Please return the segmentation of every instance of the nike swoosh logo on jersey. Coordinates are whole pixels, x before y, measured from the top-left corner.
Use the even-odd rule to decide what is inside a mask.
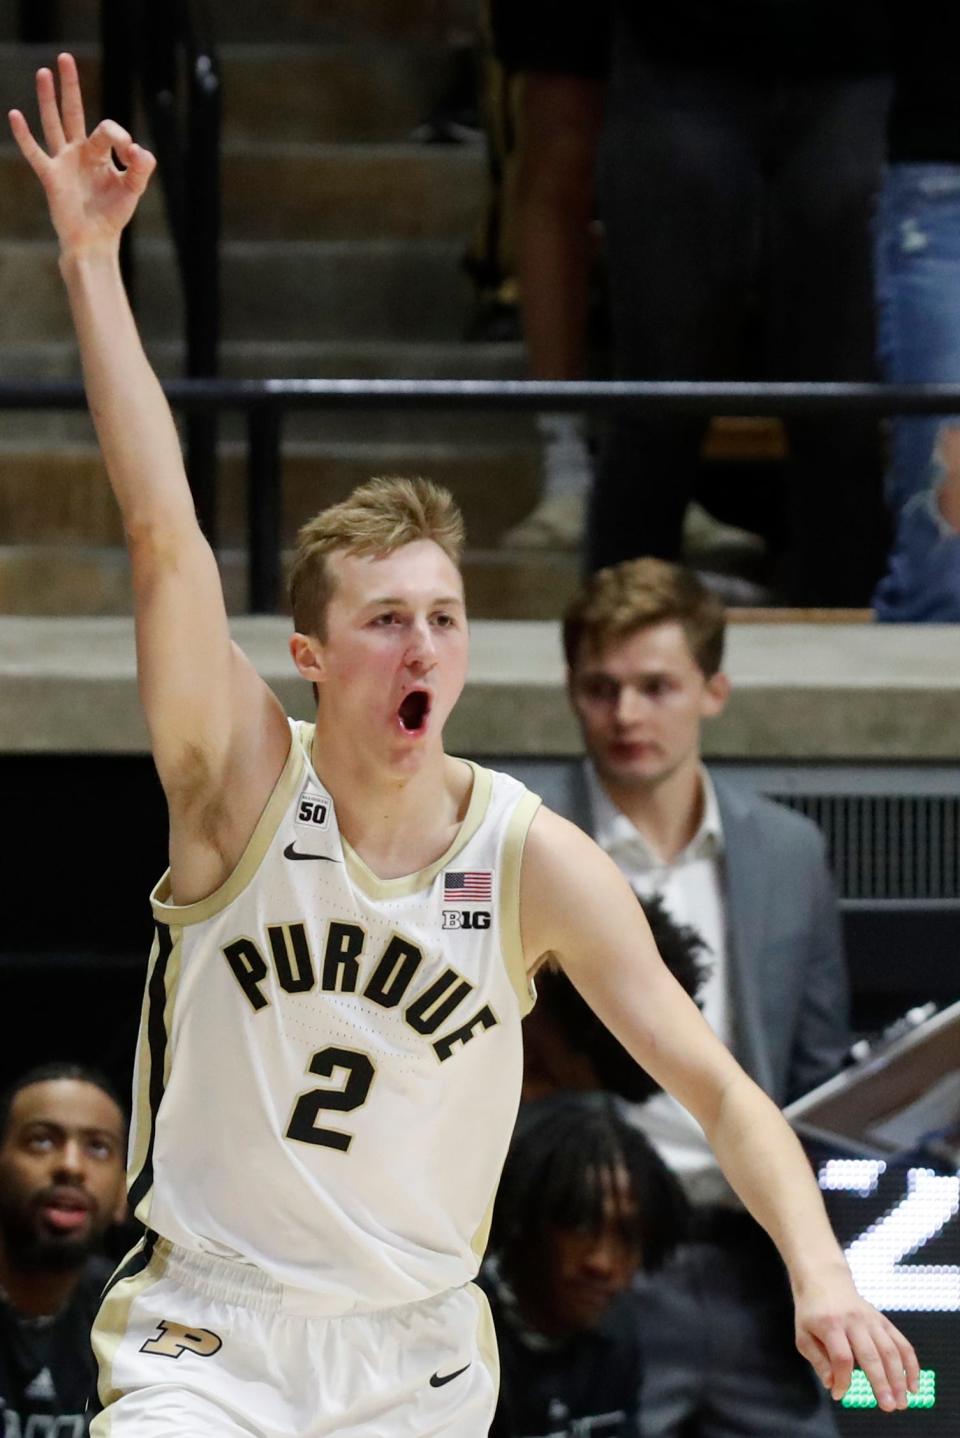
[[[310,853],[306,853],[296,850],[294,843],[289,843],[283,852],[285,858],[292,860],[314,860],[324,862],[341,862],[338,858],[322,855]]]
[[[451,1373],[442,1376],[435,1372],[429,1380],[430,1386],[436,1388],[443,1386],[452,1381],[466,1371],[471,1365],[469,1363],[462,1368]]]

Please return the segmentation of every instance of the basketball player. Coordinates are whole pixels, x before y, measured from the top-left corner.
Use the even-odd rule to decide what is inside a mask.
[[[494,1409],[497,1361],[486,1308],[473,1285],[520,1090],[520,1018],[530,1003],[530,977],[549,951],[634,1057],[693,1111],[711,1139],[730,1181],[782,1251],[795,1290],[798,1344],[837,1398],[861,1363],[886,1410],[902,1407],[919,1374],[911,1345],[857,1295],[800,1147],[775,1108],[742,1073],[660,961],[637,902],[614,866],[583,833],[539,806],[516,782],[445,755],[441,731],[466,679],[467,633],[459,571],[460,520],[448,495],[420,481],[373,482],[304,528],[292,573],[293,663],[318,694],[315,726],[294,725],[230,637],[215,559],[197,525],[171,416],[141,347],[118,273],[118,240],[153,171],[154,159],[108,120],[87,135],[74,61],[60,56],[60,104],[50,70],[36,78],[44,149],[15,110],[12,132],[46,192],[79,341],[91,412],[123,520],[133,573],[140,689],[170,816],[170,869],[152,896],[157,933],[145,998],[130,1158],[131,1200],[148,1233],[107,1292],[95,1329],[101,1411],[92,1438],[322,1438],[482,1438]]]

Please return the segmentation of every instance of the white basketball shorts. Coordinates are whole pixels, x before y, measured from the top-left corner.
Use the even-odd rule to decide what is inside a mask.
[[[107,1289],[92,1333],[99,1368],[98,1408],[90,1429],[91,1438],[349,1438],[486,1438],[495,1408],[499,1374],[492,1322],[485,1296],[472,1283],[410,1305],[359,1315],[319,1316],[314,1295],[278,1285],[258,1269],[183,1250],[149,1236],[122,1264]]]

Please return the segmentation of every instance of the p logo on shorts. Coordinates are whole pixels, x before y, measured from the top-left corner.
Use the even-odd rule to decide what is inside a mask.
[[[139,1351],[177,1359],[186,1351],[202,1358],[209,1358],[218,1352],[222,1346],[222,1339],[212,1331],[201,1328],[191,1328],[172,1321],[160,1320],[157,1336],[145,1342]]]

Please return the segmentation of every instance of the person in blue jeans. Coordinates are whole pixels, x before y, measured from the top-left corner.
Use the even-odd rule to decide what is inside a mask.
[[[888,139],[889,162],[877,209],[875,269],[879,351],[885,378],[892,383],[960,382],[960,66],[957,56],[960,22],[931,1],[907,13],[903,0],[891,0],[898,65]],[[893,622],[958,622],[960,613],[960,416],[897,416],[891,423],[887,497],[897,529],[886,571],[872,598],[878,620]]]

